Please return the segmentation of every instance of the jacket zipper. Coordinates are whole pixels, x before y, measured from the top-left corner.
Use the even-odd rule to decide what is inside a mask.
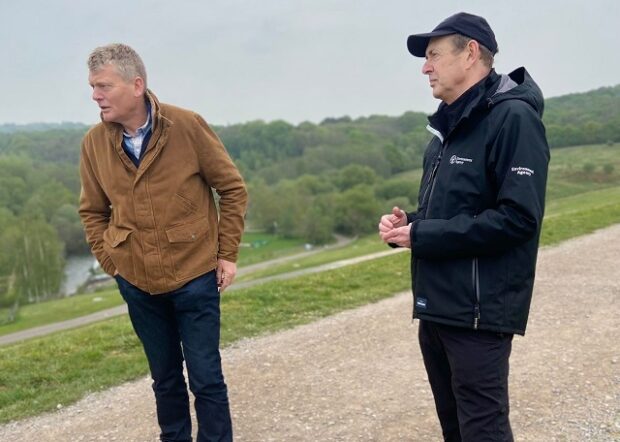
[[[479,277],[478,258],[473,258],[472,263],[472,283],[475,296],[474,315],[473,327],[476,331],[479,327],[480,315],[480,292]]]
[[[477,330],[479,326],[480,316],[480,294],[479,271],[479,262],[477,257],[474,257],[472,263],[472,283],[475,296],[474,313],[474,317],[473,326],[474,330]],[[474,215],[474,220],[478,216]]]
[[[434,176],[436,172],[437,167],[439,166],[435,163],[437,163],[437,158],[433,163],[433,165],[431,171],[427,180],[427,184],[425,190],[422,200],[423,203],[425,201],[433,182]],[[439,157],[441,157],[441,153],[440,152]]]
[[[418,265],[418,260],[414,257],[412,257],[413,261],[413,283],[412,290],[414,297],[413,301],[412,318],[412,323],[413,323],[416,317],[416,280]]]
[[[443,144],[435,161],[431,173],[429,177],[429,184],[428,184],[424,194],[423,201],[427,193],[429,194],[428,198],[426,202],[426,206],[425,219],[429,219],[430,204],[433,195],[436,178],[443,154],[447,147],[447,143]]]

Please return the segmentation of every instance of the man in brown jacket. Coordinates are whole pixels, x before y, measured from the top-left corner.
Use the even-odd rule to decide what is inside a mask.
[[[148,88],[144,63],[133,49],[123,44],[112,44],[95,49],[88,58],[89,82],[93,90],[92,98],[100,108],[102,122],[88,131],[83,140],[80,167],[82,186],[79,211],[91,249],[104,270],[115,277],[120,291],[127,304],[133,326],[144,347],[152,377],[162,441],[191,441],[191,425],[188,394],[183,371],[183,361],[186,361],[190,388],[194,395],[198,426],[198,441],[232,441],[232,429],[226,385],[222,373],[219,349],[220,317],[220,294],[234,280],[238,248],[243,230],[247,198],[244,182],[221,142],[203,119],[196,113],[159,102]],[[212,189],[219,195],[219,215]]]

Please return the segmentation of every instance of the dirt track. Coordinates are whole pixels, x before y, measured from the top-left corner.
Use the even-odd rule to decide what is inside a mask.
[[[240,441],[439,441],[441,437],[416,340],[417,324],[410,321],[411,297],[407,292],[383,301],[276,334],[240,342],[222,352],[230,392],[236,439]],[[620,434],[620,281],[616,275],[620,254],[620,224],[552,248],[543,249],[539,256],[538,276],[527,335],[514,341],[511,371],[512,425],[517,441],[619,441]],[[0,441],[156,441],[158,436],[149,379],[142,379],[89,397],[57,412],[0,427]]]

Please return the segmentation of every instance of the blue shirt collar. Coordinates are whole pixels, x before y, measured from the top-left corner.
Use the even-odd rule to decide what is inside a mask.
[[[136,130],[136,136],[139,135],[143,135],[147,133],[151,128],[152,126],[151,105],[150,101],[147,99],[144,101],[146,102],[147,110],[147,119],[145,123],[140,127]],[[123,132],[123,136],[126,138],[132,138],[132,136],[128,134],[124,129]]]

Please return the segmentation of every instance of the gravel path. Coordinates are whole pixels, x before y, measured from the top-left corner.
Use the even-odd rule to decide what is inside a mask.
[[[236,438],[241,441],[440,441],[440,431],[416,340],[417,322],[410,321],[411,299],[409,292],[385,300],[272,335],[239,342],[223,351],[224,368],[229,386]],[[514,341],[511,371],[512,423],[516,441],[620,441],[620,283],[617,270],[620,259],[620,224],[540,252],[538,276],[527,335]],[[149,380],[144,378],[88,397],[76,404],[42,416],[0,426],[0,441],[156,441],[158,435]]]

